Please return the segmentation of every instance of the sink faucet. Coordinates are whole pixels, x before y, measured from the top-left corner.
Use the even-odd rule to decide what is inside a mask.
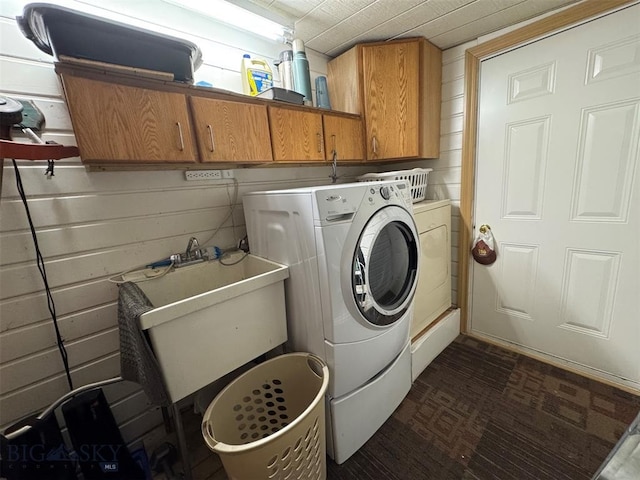
[[[205,261],[206,257],[203,253],[199,246],[198,240],[194,237],[190,237],[187,247],[184,253],[174,254],[170,257],[173,262],[174,267],[179,267]]]
[[[198,241],[196,237],[190,237],[185,253],[186,259],[190,259],[193,257],[200,258],[202,254],[200,250]]]

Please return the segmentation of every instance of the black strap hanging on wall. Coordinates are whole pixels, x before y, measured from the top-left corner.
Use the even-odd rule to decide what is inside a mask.
[[[55,304],[49,287],[44,260],[39,247],[36,233],[28,205],[19,170],[15,159],[12,159],[15,173],[17,189],[24,205],[32,237],[36,254],[37,266],[43,280],[47,299],[47,304],[53,323],[55,331],[57,343],[63,363],[70,391],[73,390],[73,383],[71,378],[66,349],[59,329],[55,308]]]
[[[40,129],[44,123],[44,117],[31,102],[18,101],[8,97],[0,96],[0,159],[12,158],[15,173],[17,189],[25,209],[35,249],[37,265],[44,284],[47,300],[47,304],[54,326],[58,348],[63,362],[69,388],[73,391],[73,383],[71,378],[66,349],[59,328],[55,308],[55,304],[49,287],[44,260],[39,247],[36,233],[31,216],[19,170],[15,158],[24,158],[30,160],[37,160],[48,159],[45,174],[49,180],[53,175],[53,160],[78,155],[77,147],[66,147],[58,145],[46,145],[29,127]],[[20,128],[36,145],[13,142],[11,132],[12,128]],[[0,192],[2,179],[0,174]],[[0,172],[4,166],[0,164]],[[50,153],[50,156],[42,156]]]

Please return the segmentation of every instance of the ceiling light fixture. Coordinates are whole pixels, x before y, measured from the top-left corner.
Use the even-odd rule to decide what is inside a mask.
[[[269,39],[278,41],[285,43],[291,42],[293,34],[293,29],[263,17],[238,6],[223,0],[165,0],[166,2],[171,3],[192,11],[200,13],[226,24],[245,30]]]

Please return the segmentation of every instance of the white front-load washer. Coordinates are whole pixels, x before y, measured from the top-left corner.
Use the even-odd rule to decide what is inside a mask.
[[[289,349],[314,353],[327,361],[330,371],[330,382],[327,395],[328,430],[328,452],[339,464],[347,459],[382,425],[408,392],[411,382],[409,332],[419,265],[418,235],[412,215],[410,190],[406,181],[380,181],[249,193],[242,198],[251,253],[289,266],[290,276],[285,282]]]

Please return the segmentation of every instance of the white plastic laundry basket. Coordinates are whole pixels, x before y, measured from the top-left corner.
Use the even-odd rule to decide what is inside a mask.
[[[392,180],[408,180],[411,188],[411,194],[413,203],[420,202],[426,198],[426,191],[428,183],[428,174],[433,170],[429,168],[413,168],[415,169],[407,170],[376,173],[370,173],[357,177],[357,180],[363,182],[369,181]]]
[[[203,415],[202,430],[203,436],[209,448],[219,455],[228,476],[233,480],[289,479],[324,480],[326,476],[325,407],[324,397],[329,379],[328,367],[320,358],[308,353],[291,353],[276,357],[258,365],[237,378],[216,396]]]

